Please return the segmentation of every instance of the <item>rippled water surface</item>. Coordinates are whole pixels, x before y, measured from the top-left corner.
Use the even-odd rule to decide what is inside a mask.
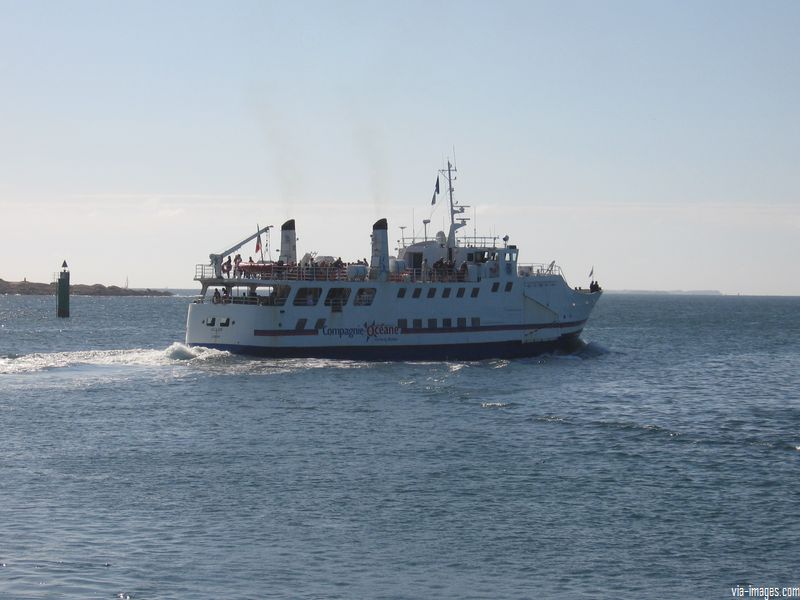
[[[71,319],[56,319],[53,298],[0,296],[0,598],[607,598],[730,598],[733,584],[800,585],[800,374],[800,299],[605,295],[583,334],[588,345],[578,355],[462,363],[371,363],[316,360],[253,360],[181,345],[188,298],[73,298]]]

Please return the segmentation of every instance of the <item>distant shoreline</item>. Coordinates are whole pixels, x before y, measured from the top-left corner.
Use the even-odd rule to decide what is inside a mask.
[[[607,293],[612,294],[629,294],[652,295],[692,295],[715,296],[723,296],[722,292],[715,290],[635,290],[622,289],[624,290],[603,290]]]
[[[173,296],[172,292],[163,290],[122,288],[118,286],[107,286],[100,284],[87,285],[83,284],[70,284],[70,294],[78,296],[116,296],[120,297],[129,296]],[[18,282],[10,282],[0,279],[0,295],[55,295],[56,283]]]

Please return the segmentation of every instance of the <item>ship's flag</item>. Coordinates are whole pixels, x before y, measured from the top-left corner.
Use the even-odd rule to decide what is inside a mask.
[[[260,253],[262,248],[260,229],[259,229],[255,250],[256,253]]]
[[[439,177],[437,174],[437,176],[434,193],[433,193],[431,205],[435,205],[436,197],[440,192],[440,186]]]
[[[592,267],[588,277],[591,279],[593,275],[594,269],[593,265]]]

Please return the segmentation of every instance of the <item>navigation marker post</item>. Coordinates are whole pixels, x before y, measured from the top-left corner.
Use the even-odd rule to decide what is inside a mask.
[[[57,317],[62,318],[67,318],[70,316],[69,299],[70,275],[66,260],[62,264],[62,271],[58,275],[56,282],[56,297]]]

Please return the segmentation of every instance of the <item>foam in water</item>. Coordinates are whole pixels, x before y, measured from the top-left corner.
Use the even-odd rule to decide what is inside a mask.
[[[481,408],[507,408],[511,406],[511,403],[499,402],[485,402],[481,403]]]
[[[164,352],[165,356],[170,359],[177,360],[190,360],[198,357],[202,354],[201,350],[209,350],[205,348],[192,348],[178,342],[173,342]]]
[[[47,353],[38,353],[0,358],[0,374],[19,374],[32,373],[48,370],[71,368],[83,366],[112,366],[116,365],[139,366],[166,366],[180,362],[195,360],[207,361],[229,356],[228,352],[200,347],[190,348],[176,341],[164,350],[145,349],[95,350]]]

